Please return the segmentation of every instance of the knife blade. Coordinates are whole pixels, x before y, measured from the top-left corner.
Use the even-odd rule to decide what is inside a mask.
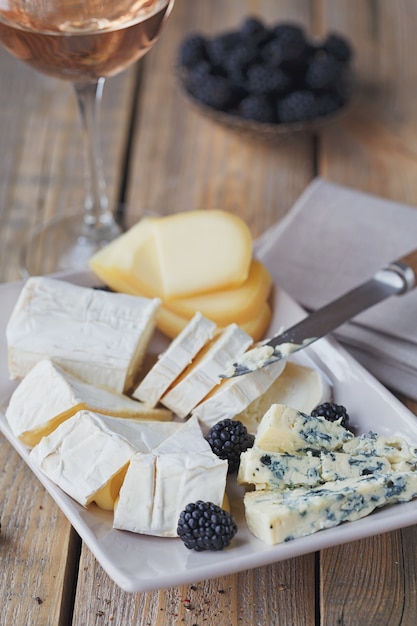
[[[243,375],[271,364],[284,358],[310,345],[317,340],[333,331],[362,312],[393,295],[402,295],[413,289],[417,283],[417,249],[379,269],[373,277],[321,308],[312,313],[300,322],[276,336],[259,344],[246,352],[236,362],[220,375],[222,379]]]

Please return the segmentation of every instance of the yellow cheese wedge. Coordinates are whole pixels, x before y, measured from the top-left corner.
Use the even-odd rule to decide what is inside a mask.
[[[249,227],[238,217],[222,210],[197,210],[174,214],[160,219],[154,222],[155,246],[162,284],[162,294],[170,299],[238,286],[247,279],[252,256],[252,239]]]
[[[186,298],[176,299],[163,299],[164,306],[175,314],[191,319],[197,310],[206,317],[213,320],[220,326],[226,326],[233,322],[239,324],[254,318],[258,313],[262,305],[268,298],[272,285],[272,278],[266,267],[259,260],[252,260],[247,280],[238,287],[210,292]]]
[[[192,296],[199,293],[238,286],[247,280],[252,257],[252,240],[250,230],[243,220],[230,213],[219,210],[199,210],[178,213],[173,215],[156,218],[145,218],[125,233],[96,253],[89,261],[91,269],[107,284],[118,290],[122,290],[131,293],[130,289],[137,289],[149,297],[174,298]]]
[[[269,303],[265,302],[260,305],[259,310],[253,318],[245,322],[239,323],[239,327],[250,335],[255,342],[263,338],[270,323],[272,316],[272,312]],[[158,312],[157,323],[157,327],[170,338],[175,338],[183,329],[189,321],[189,319],[178,315],[169,310],[165,306],[161,306]],[[217,322],[214,318],[212,321]]]

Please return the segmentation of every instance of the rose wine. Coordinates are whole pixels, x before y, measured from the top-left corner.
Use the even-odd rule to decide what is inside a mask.
[[[172,0],[126,0],[119,2],[111,0],[28,0],[9,0],[0,3],[0,41],[11,54],[39,71],[59,78],[77,82],[92,81],[118,73],[145,54],[155,41],[172,6]]]

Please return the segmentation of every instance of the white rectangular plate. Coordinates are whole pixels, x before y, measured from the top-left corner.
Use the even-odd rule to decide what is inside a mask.
[[[16,385],[8,379],[5,327],[21,288],[21,282],[0,285],[0,410],[0,429],[48,491],[108,574],[124,591],[141,592],[185,584],[208,578],[217,577],[275,562],[417,523],[417,501],[396,505],[382,509],[363,519],[319,532],[310,536],[272,547],[263,543],[250,534],[245,523],[241,490],[235,483],[235,478],[228,481],[228,491],[232,510],[238,525],[238,532],[230,547],[220,552],[195,552],[187,550],[179,539],[151,537],[112,529],[112,514],[92,506],[87,510],[80,506],[44,476],[29,460],[27,448],[12,435],[4,416],[4,411],[11,393]],[[335,401],[345,405],[351,417],[351,425],[357,434],[371,430],[380,434],[398,434],[417,445],[417,418],[380,384],[332,339],[322,339],[299,354],[297,359],[300,363],[318,368],[329,378],[333,386]],[[274,316],[269,331],[270,335],[284,327],[290,326],[303,316],[301,309],[284,293],[277,290],[274,297]],[[67,280],[84,285],[92,285],[97,283],[89,273],[66,275]],[[163,336],[156,336],[151,347],[158,353],[165,345]]]

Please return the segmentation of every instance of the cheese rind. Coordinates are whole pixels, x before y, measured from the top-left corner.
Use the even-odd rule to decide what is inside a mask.
[[[353,437],[352,433],[343,427],[337,422],[330,422],[321,417],[313,417],[280,404],[273,404],[265,414],[260,423],[255,440],[255,445],[267,451],[276,452],[286,452],[292,454],[314,450],[320,451],[324,450],[333,451],[341,448],[343,444]]]
[[[133,385],[155,326],[160,300],[135,297],[122,294],[116,294],[78,286],[58,280],[44,277],[31,277],[24,285],[6,329],[10,373],[12,378],[22,378],[40,359],[49,358],[68,371],[86,382],[122,393]]]
[[[154,407],[168,388],[191,362],[207,342],[212,338],[216,328],[216,324],[197,312],[182,332],[171,342],[166,351],[161,354],[152,368],[142,380],[134,392],[133,397],[146,403],[150,406]]]
[[[378,476],[374,475],[342,481],[329,482],[324,485],[311,489],[300,488],[281,492],[276,490],[247,492],[244,497],[246,521],[250,532],[263,541],[271,545],[284,542],[308,535],[320,530],[333,527],[345,521],[353,521],[366,516],[376,508],[390,503],[410,500],[417,496],[417,473],[389,473]]]
[[[285,365],[285,359],[265,367],[261,370],[257,370],[244,375],[223,381],[209,396],[193,409],[192,413],[198,417],[205,430],[209,430],[215,423],[224,419],[233,419],[236,415],[240,414],[257,398],[263,394],[280,375],[284,369]]]
[[[14,435],[30,446],[36,445],[42,437],[48,435],[61,423],[82,409],[119,417],[150,420],[172,420],[172,413],[165,409],[153,409],[124,395],[93,386],[78,379],[58,366],[48,359],[43,359],[36,364],[19,384],[11,397],[5,414]]]
[[[202,351],[198,355],[184,371],[179,378],[161,399],[161,403],[182,418],[186,417],[198,403],[206,397],[209,392],[219,384],[221,372],[252,344],[252,338],[235,324],[231,324],[225,329]]]

